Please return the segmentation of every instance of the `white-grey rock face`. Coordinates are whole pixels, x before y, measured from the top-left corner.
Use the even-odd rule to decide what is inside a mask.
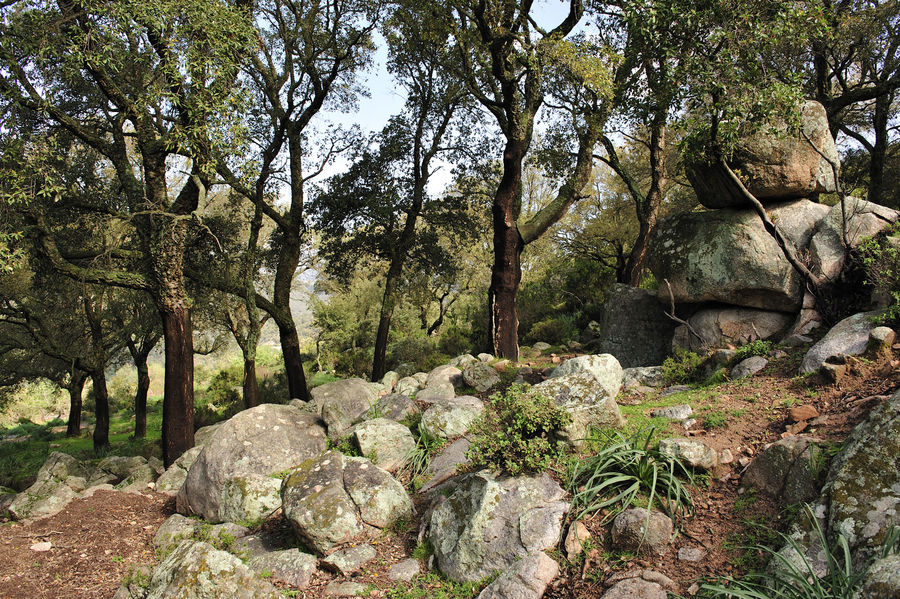
[[[448,439],[458,437],[465,434],[482,413],[484,408],[483,404],[478,398],[470,396],[462,396],[436,402],[423,413],[420,425],[424,431],[433,436]]]
[[[147,595],[147,599],[167,599],[177,597],[196,599],[218,599],[222,597],[231,597],[237,599],[279,599],[283,596],[275,587],[260,578],[238,558],[224,551],[217,550],[209,543],[186,540],[180,543],[156,568],[153,573]]]
[[[560,538],[563,517],[568,509],[563,489],[545,473],[539,476],[498,479],[486,471],[462,476],[453,491],[446,497],[440,496],[430,516],[427,535],[434,549],[437,566],[448,577],[457,581],[477,581],[497,571],[505,571],[522,558],[556,546]]]
[[[553,370],[550,377],[557,378],[572,374],[585,373],[591,374],[610,397],[615,398],[621,389],[624,376],[623,370],[617,359],[612,354],[597,354],[580,356],[566,360]]]
[[[409,428],[387,418],[378,418],[363,422],[353,427],[351,437],[363,456],[373,457],[376,464],[381,468],[392,473],[402,467],[408,455],[416,447],[416,442]]]
[[[836,356],[854,356],[863,354],[866,350],[868,344],[870,332],[877,326],[872,319],[880,314],[876,312],[855,314],[839,322],[819,341],[810,348],[804,357],[800,367],[800,373],[817,373],[827,359]]]
[[[354,424],[363,420],[378,399],[379,395],[367,381],[359,378],[352,378],[332,382],[313,388],[310,393],[319,414],[326,424],[328,434],[331,439],[337,439]]]
[[[652,237],[648,265],[660,284],[658,292],[659,301],[669,304],[669,286],[676,304],[695,304],[713,302],[772,311],[793,312],[800,308],[803,296],[802,280],[791,266],[773,237],[766,231],[757,214],[750,209],[724,209],[705,212],[684,213],[660,221]]]
[[[366,526],[383,529],[399,519],[411,517],[413,510],[412,503],[402,486],[385,471],[377,467],[365,458],[348,457],[334,451],[329,451],[313,459],[308,460],[290,472],[284,480],[282,487],[283,516],[290,522],[295,532],[304,543],[319,553],[323,554],[367,531]]]
[[[240,476],[257,475],[264,477],[279,473],[319,454],[326,449],[325,431],[317,424],[315,416],[302,413],[294,407],[274,404],[264,404],[238,413],[219,427],[190,468],[184,484],[178,492],[176,503],[179,512],[188,515],[200,515],[212,522],[222,521],[221,507],[223,491],[227,482]]]
[[[540,599],[551,582],[559,575],[559,565],[542,551],[525,557],[511,566],[481,592],[476,599]]]
[[[576,448],[580,446],[587,433],[589,425],[617,428],[623,426],[625,422],[618,405],[615,401],[615,395],[610,394],[610,387],[601,385],[591,372],[579,372],[548,379],[532,387],[526,394],[544,396],[552,400],[554,404],[565,409],[571,417],[571,421],[563,432],[563,439]],[[616,385],[611,387],[617,389]]]
[[[819,225],[810,243],[809,249],[813,264],[818,273],[830,279],[836,278],[843,265],[844,252],[843,241],[843,214],[847,216],[847,235],[850,246],[855,248],[863,238],[872,236],[889,226],[900,218],[900,212],[857,198],[849,197],[845,199],[843,213],[839,203],[833,206],[828,214]]]

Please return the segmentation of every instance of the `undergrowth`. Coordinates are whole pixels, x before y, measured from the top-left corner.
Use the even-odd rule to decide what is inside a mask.
[[[513,385],[505,392],[492,395],[489,404],[482,415],[472,427],[473,439],[467,455],[475,469],[485,468],[515,476],[543,471],[562,455],[565,445],[557,440],[560,432],[572,420],[564,408],[556,406],[552,400],[539,394],[527,393],[527,386]]]
[[[616,431],[604,433],[600,439],[588,439],[589,444],[596,444],[600,449],[595,454],[573,463],[567,477],[568,490],[572,496],[572,511],[574,521],[601,510],[608,510],[603,522],[608,521],[625,508],[636,504],[651,510],[656,504],[677,523],[680,517],[693,513],[693,502],[687,486],[693,483],[692,471],[676,458],[662,454],[651,446],[654,431],[650,430],[640,431],[627,437]]]

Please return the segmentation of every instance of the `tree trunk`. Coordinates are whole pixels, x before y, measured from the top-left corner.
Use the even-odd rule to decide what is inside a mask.
[[[292,321],[289,326],[283,326],[279,321],[279,333],[290,397],[306,401],[310,399],[302,363],[298,334]]]
[[[104,451],[109,448],[109,429],[110,419],[109,410],[108,393],[105,375],[102,369],[100,369],[91,373],[91,378],[93,385],[93,392],[95,400],[95,418],[96,422],[93,434],[93,448],[95,452],[99,453]]]
[[[258,383],[256,372],[256,364],[255,359],[244,359],[243,395],[245,408],[251,408],[260,405]]]
[[[663,194],[663,186],[665,182],[665,132],[664,127],[666,114],[662,112],[655,115],[650,127],[650,158],[651,184],[646,196],[640,199],[636,198],[636,213],[639,223],[639,232],[628,259],[627,270],[628,284],[634,287],[640,286],[649,245],[649,240],[657,222]]]
[[[174,309],[161,309],[160,313],[163,327],[165,350],[165,373],[163,411],[162,445],[164,466],[168,468],[180,456],[194,445],[193,411],[194,407],[193,372],[193,350],[190,314],[186,307],[182,306]]]
[[[79,371],[72,374],[72,378],[66,388],[70,398],[70,410],[68,418],[66,436],[69,437],[76,437],[80,435],[81,428],[82,410],[83,401],[82,400],[83,390],[87,377],[86,373]]]
[[[503,160],[503,176],[496,192],[492,207],[494,259],[488,296],[492,344],[496,356],[516,361],[518,357],[518,324],[516,298],[521,280],[521,256],[524,246],[516,221],[520,204],[522,165],[526,144],[512,140],[507,142]]]
[[[870,153],[870,157],[868,201],[878,204],[885,203],[884,173],[888,142],[888,127],[890,115],[890,109],[895,94],[889,93],[876,97],[873,121],[873,128],[875,135],[875,142]]]
[[[146,356],[141,356],[136,359],[137,374],[138,378],[137,383],[137,388],[134,401],[134,411],[135,415],[134,432],[134,438],[144,438],[146,434],[147,401],[150,384],[149,370]]]
[[[394,298],[390,296],[393,294],[388,288],[391,282],[387,281],[381,308],[379,322],[375,342],[373,363],[371,375],[371,381],[379,381],[383,378],[386,371],[386,350],[388,342],[390,325],[394,304]]]

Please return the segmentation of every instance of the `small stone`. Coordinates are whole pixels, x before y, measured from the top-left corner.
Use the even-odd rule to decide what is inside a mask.
[[[365,593],[369,588],[365,585],[360,583],[350,582],[343,582],[333,581],[326,586],[324,590],[325,596],[334,597],[356,597]]]
[[[394,581],[403,581],[407,582],[411,581],[414,577],[420,573],[420,565],[417,559],[407,559],[393,565],[389,570],[388,577]]]
[[[789,419],[791,423],[796,423],[817,418],[819,415],[818,411],[813,407],[808,405],[803,405],[789,409]]]
[[[699,562],[706,554],[705,550],[695,547],[681,547],[678,551],[678,560],[686,562]]]
[[[45,552],[50,551],[52,547],[52,543],[49,541],[43,541],[45,542],[39,542],[34,544],[29,548],[33,551],[38,552]]]
[[[372,545],[364,544],[346,549],[340,550],[321,560],[323,565],[327,568],[343,575],[348,576],[360,570],[363,566],[377,557],[377,551]]]
[[[689,430],[692,427],[697,423],[697,419],[690,418],[683,421],[682,425],[685,430]]]
[[[680,460],[689,466],[710,470],[715,467],[717,459],[717,452],[705,444],[697,440],[685,438],[668,438],[660,441],[659,448],[660,453],[667,456],[671,456]]]
[[[685,420],[693,414],[693,411],[690,405],[682,404],[684,405],[679,405],[655,409],[650,411],[650,417],[662,417],[677,420]]]
[[[836,384],[842,380],[847,371],[847,364],[837,364],[827,360],[820,368],[819,372],[828,383]]]
[[[615,546],[623,550],[636,552],[644,549],[657,556],[664,554],[673,533],[673,523],[669,517],[655,510],[648,510],[641,508],[633,508],[624,511],[614,518],[611,531],[612,542]]]
[[[676,394],[681,392],[688,391],[691,389],[688,385],[674,385],[664,388],[661,392],[659,397],[665,397]]]
[[[767,366],[768,360],[761,356],[752,356],[740,362],[732,369],[730,374],[731,378],[735,380],[745,378],[752,376]]]
[[[732,453],[729,449],[725,449],[719,452],[718,459],[719,464],[729,464],[733,462],[734,458]]]
[[[583,551],[583,543],[587,540],[591,538],[591,534],[580,520],[570,527],[565,539],[564,546],[568,559],[571,561]]]
[[[809,425],[809,423],[805,421],[794,424],[786,425],[786,434],[790,436],[796,435],[801,432],[805,430]]]

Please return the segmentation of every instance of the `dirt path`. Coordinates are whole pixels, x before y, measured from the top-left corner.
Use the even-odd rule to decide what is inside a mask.
[[[0,526],[0,599],[108,599],[114,595],[131,564],[147,563],[155,559],[151,541],[158,527],[174,509],[173,501],[166,496],[154,493],[143,495],[122,492],[100,491],[91,497],[74,501],[63,511],[52,517],[25,524],[9,523]],[[51,550],[42,552],[31,550],[32,545],[46,541],[51,542]]]

